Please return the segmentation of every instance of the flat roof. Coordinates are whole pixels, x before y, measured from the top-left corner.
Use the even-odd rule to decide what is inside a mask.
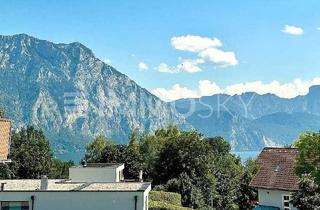
[[[77,166],[73,166],[72,168],[116,168],[124,166],[124,164],[122,163],[86,163],[86,166],[81,165]]]
[[[18,191],[16,192],[25,191],[40,191],[49,192],[59,191],[82,192],[91,192],[95,191],[104,192],[117,192],[117,191],[121,192],[132,191],[132,192],[139,191],[144,191],[148,189],[151,185],[151,183],[139,182],[118,182],[114,183],[108,182],[73,182],[68,180],[60,179],[48,179],[48,190],[40,190],[41,179],[33,179],[35,180],[27,179],[17,179],[15,180],[0,180],[0,183],[6,183],[4,186],[4,191]]]

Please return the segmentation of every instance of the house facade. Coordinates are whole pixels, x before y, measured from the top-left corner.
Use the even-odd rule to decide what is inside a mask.
[[[8,160],[8,156],[10,151],[10,147],[11,129],[11,121],[3,118],[0,118],[0,163],[3,162],[7,162]]]
[[[142,182],[123,182],[121,176],[124,165],[120,164],[91,165],[89,164],[85,166],[75,167],[70,169],[70,179],[66,180],[51,180],[44,176],[40,179],[30,180],[0,180],[1,187],[0,192],[0,198],[1,210],[89,210],[148,210],[148,195],[151,189],[151,184]]]
[[[293,148],[264,148],[260,154],[257,159],[258,171],[254,178],[253,178],[249,186],[256,188],[258,192],[258,204],[256,209],[268,209],[291,210],[297,210],[291,203],[291,197],[293,192],[299,190],[298,181],[298,176],[296,176],[294,168],[294,164],[298,153],[297,149]]]

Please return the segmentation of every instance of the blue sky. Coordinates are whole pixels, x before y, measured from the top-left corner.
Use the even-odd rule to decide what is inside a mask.
[[[1,0],[0,9],[0,34],[5,35],[24,33],[55,42],[61,42],[66,43],[78,41],[91,48],[99,59],[109,62],[121,72],[126,74],[143,87],[146,88],[165,100],[171,100],[184,97],[198,97],[222,92],[232,94],[255,90],[259,93],[271,92],[283,97],[289,98],[299,94],[305,94],[310,85],[320,84],[320,12],[320,2],[316,0],[300,1],[296,0],[234,1],[223,0],[219,1],[209,0],[164,0],[160,1],[124,0],[107,1],[103,0],[68,0],[43,1],[37,0],[21,1],[13,0],[7,1]]]

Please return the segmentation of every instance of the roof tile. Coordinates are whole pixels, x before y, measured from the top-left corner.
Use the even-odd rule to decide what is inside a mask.
[[[8,157],[10,141],[11,123],[10,121],[2,118],[0,118],[0,161],[2,160],[6,160]]]
[[[294,148],[265,148],[260,154],[257,159],[257,163],[259,168],[258,172],[252,180],[250,186],[257,188],[270,189],[274,189],[291,191],[295,191],[299,189],[298,182],[298,177],[295,173],[294,166],[295,159],[298,153],[298,150]]]

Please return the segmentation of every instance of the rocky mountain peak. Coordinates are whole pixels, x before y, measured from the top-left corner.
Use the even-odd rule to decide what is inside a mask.
[[[132,129],[137,128],[142,132],[150,132],[169,124],[186,125],[185,120],[168,105],[138,85],[128,77],[96,58],[91,50],[78,42],[67,44],[56,44],[48,41],[42,40],[23,34],[11,36],[0,36],[0,107],[6,108],[9,118],[13,119],[16,127],[23,126],[31,124],[44,130],[48,136],[57,155],[62,157],[75,159],[73,155],[81,155],[85,144],[96,135],[102,134],[118,142],[125,143]]]

